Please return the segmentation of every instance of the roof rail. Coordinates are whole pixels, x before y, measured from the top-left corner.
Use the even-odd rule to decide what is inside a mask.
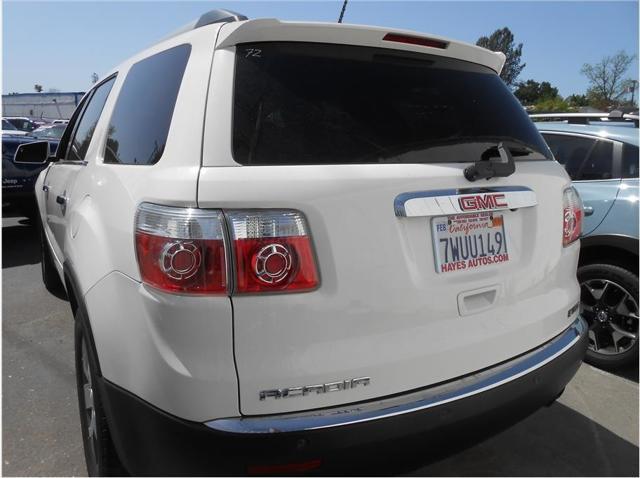
[[[555,113],[533,114],[529,115],[532,120],[551,120],[562,121],[566,120],[570,124],[590,124],[590,121],[611,122],[625,123],[629,122],[633,122],[636,128],[639,126],[639,115],[635,114],[623,114],[620,110],[615,110],[610,113]]]

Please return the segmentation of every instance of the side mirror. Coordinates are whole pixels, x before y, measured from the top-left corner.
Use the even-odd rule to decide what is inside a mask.
[[[14,163],[33,164],[46,164],[49,159],[49,145],[48,141],[41,141],[37,142],[27,143],[19,145],[14,156]]]

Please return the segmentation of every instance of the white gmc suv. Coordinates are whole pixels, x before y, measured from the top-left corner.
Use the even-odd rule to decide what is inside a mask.
[[[519,104],[498,76],[505,56],[478,47],[438,37],[376,27],[253,20],[225,11],[212,11],[186,29],[122,63],[86,94],[70,121],[54,158],[45,159],[46,143],[23,144],[16,154],[16,162],[50,162],[35,184],[42,225],[43,279],[50,291],[63,286],[74,314],[78,395],[86,459],[90,474],[296,473],[311,470],[339,470],[370,445],[415,436],[426,445],[512,422],[553,401],[575,373],[584,353],[588,331],[579,314],[579,288],[575,278],[583,207],[568,178]]]

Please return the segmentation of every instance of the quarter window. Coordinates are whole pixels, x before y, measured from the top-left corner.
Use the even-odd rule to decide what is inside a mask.
[[[66,160],[71,161],[84,161],[98,121],[115,80],[114,77],[98,86],[94,91],[86,107],[82,113],[76,129],[74,133]]]
[[[613,179],[613,144],[608,141],[597,141],[595,146],[583,164],[579,174],[578,180],[598,180]]]
[[[608,141],[601,141],[578,136],[551,134],[543,134],[543,135],[557,161],[563,165],[572,180],[600,180],[613,178],[613,144]]]
[[[109,126],[105,157],[105,163],[148,165],[158,162],[163,154],[177,97],[191,49],[191,45],[180,45],[147,58],[133,65],[126,77],[118,97]]]

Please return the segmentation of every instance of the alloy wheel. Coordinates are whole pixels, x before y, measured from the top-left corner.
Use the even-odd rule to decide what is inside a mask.
[[[583,316],[589,324],[589,349],[599,354],[608,355],[619,355],[629,350],[634,346],[638,339],[639,310],[637,300],[622,286],[610,280],[598,279],[590,279],[581,283],[581,311]]]
[[[81,353],[82,377],[83,403],[85,416],[85,422],[90,458],[93,463],[97,463],[97,429],[96,414],[94,398],[94,392],[91,375],[88,354],[85,340],[82,340]]]

